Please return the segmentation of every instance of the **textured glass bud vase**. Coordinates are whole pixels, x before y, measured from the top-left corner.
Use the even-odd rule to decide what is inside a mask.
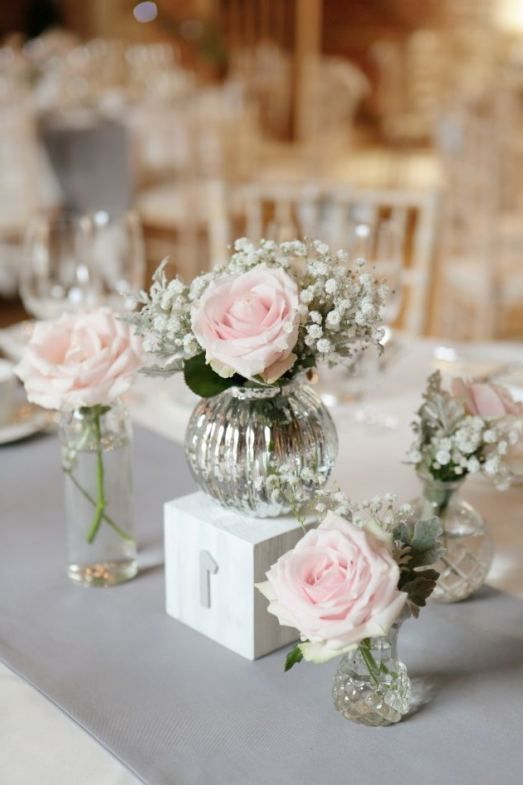
[[[134,532],[131,456],[131,424],[126,410],[120,402],[112,406],[93,406],[62,413],[60,424],[60,438],[62,446],[62,463],[65,479],[65,504],[67,531],[67,547],[68,575],[74,581],[84,585],[107,586],[119,583],[135,576],[137,572],[136,543]]]
[[[405,665],[397,658],[397,639],[401,623],[396,623],[386,636],[368,638],[360,644],[358,648],[342,656],[335,675],[332,693],[336,709],[347,719],[370,726],[386,726],[399,722],[409,709],[411,698],[411,685]]]
[[[329,412],[311,387],[301,380],[295,380],[281,387],[234,387],[212,398],[202,399],[193,412],[186,431],[185,450],[190,468],[201,489],[224,506],[254,517],[272,517],[291,512],[291,503],[278,490],[280,468],[289,469],[300,485],[299,491],[312,495],[319,488],[324,486],[334,465],[338,446],[336,429]]]
[[[463,481],[445,482],[419,475],[423,485],[423,495],[412,503],[416,511],[424,516],[437,515],[440,519],[443,530],[442,543],[447,552],[434,567],[440,574],[437,584],[432,596],[436,600],[444,602],[453,602],[466,599],[483,585],[491,565],[494,552],[494,544],[482,517],[472,506],[460,498],[460,489]]]

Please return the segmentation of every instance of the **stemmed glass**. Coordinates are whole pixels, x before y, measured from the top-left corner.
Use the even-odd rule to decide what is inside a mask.
[[[77,217],[65,214],[55,217],[37,216],[29,222],[25,237],[20,273],[20,293],[24,306],[29,313],[38,319],[55,319],[64,312],[91,308],[100,301],[100,280],[93,266],[90,252],[93,236],[92,220],[87,216]]]
[[[144,282],[146,261],[144,240],[141,223],[138,214],[133,210],[115,214],[100,210],[89,215],[92,225],[92,240],[90,246],[90,266],[95,270],[99,285],[99,300],[118,312],[133,307],[134,301],[131,295],[143,287]]]
[[[143,286],[145,263],[144,241],[138,216],[132,211],[113,216],[105,211],[98,211],[91,214],[77,216],[65,214],[57,217],[38,216],[30,222],[26,234],[20,276],[20,294],[26,310],[37,319],[51,319],[69,311],[85,310],[104,304],[118,311],[124,311],[130,304],[129,294]]]
[[[364,258],[375,276],[388,285],[390,291],[383,319],[386,331],[382,344],[387,347],[391,339],[391,326],[399,316],[402,299],[402,281],[403,257],[402,236],[395,221],[377,219],[372,222],[356,221],[352,226],[347,243],[350,259]],[[349,373],[343,368],[322,368],[320,372],[320,395],[327,405],[334,405],[359,400],[364,396],[379,371],[379,361],[374,352],[368,349]],[[357,420],[375,424],[367,408],[356,409],[354,416]],[[391,418],[384,418],[389,422],[393,423]],[[384,427],[393,427],[384,422]]]
[[[389,292],[383,317],[385,333],[381,342],[386,356],[387,351],[391,352],[393,345],[392,326],[400,315],[403,291],[403,260],[404,252],[402,238],[397,224],[391,220],[384,220],[373,225],[363,224],[356,225],[354,233],[355,238],[353,253],[366,259],[372,267],[374,275],[388,286]],[[354,413],[355,420],[368,426],[389,429],[397,429],[397,417],[379,408],[364,406],[359,406]],[[375,382],[377,374],[386,367],[386,362],[380,366],[378,358],[363,358],[361,374],[356,373],[355,382],[359,381],[358,398],[363,397]]]

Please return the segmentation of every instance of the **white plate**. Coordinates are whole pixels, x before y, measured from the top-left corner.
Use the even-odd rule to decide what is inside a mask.
[[[19,407],[15,412],[10,422],[3,426],[0,426],[0,446],[21,440],[45,430],[51,429],[53,422],[52,415],[48,412],[27,403]]]

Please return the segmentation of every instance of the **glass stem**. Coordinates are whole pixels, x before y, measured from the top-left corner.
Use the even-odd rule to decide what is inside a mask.
[[[359,652],[367,668],[372,681],[376,687],[380,687],[380,670],[378,665],[375,660],[371,650],[371,642],[369,638],[365,638],[359,645]]]
[[[95,407],[93,422],[95,431],[97,448],[96,451],[97,456],[96,473],[97,497],[93,520],[86,537],[86,541],[91,544],[95,539],[103,518],[106,506],[104,472],[103,455],[101,435],[101,424],[100,420],[101,416],[99,407]]]

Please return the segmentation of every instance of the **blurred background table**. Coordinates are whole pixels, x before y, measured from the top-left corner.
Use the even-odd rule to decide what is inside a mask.
[[[384,218],[398,202],[409,203],[404,252],[405,268],[417,266],[420,249],[424,258],[413,288],[420,294],[414,306],[407,298],[397,323],[418,335],[444,335],[455,340],[516,339],[523,334],[523,269],[521,227],[523,203],[522,108],[523,16],[518,0],[426,2],[419,8],[407,0],[335,3],[331,0],[280,3],[276,0],[161,0],[155,3],[91,3],[82,11],[74,0],[44,0],[37,8],[25,0],[1,11],[0,15],[0,128],[0,327],[24,316],[16,295],[24,258],[23,235],[36,212],[104,210],[114,215],[133,206],[142,218],[146,247],[146,279],[165,255],[171,256],[174,267],[188,279],[224,254],[225,222],[245,185],[264,191],[265,213],[280,214],[281,193],[292,189],[294,206],[309,200],[311,189],[319,184],[334,203],[341,189],[356,205],[358,193],[370,194]],[[305,229],[293,206],[291,219],[263,231],[282,238]],[[416,254],[408,247],[414,235],[420,238]]]

